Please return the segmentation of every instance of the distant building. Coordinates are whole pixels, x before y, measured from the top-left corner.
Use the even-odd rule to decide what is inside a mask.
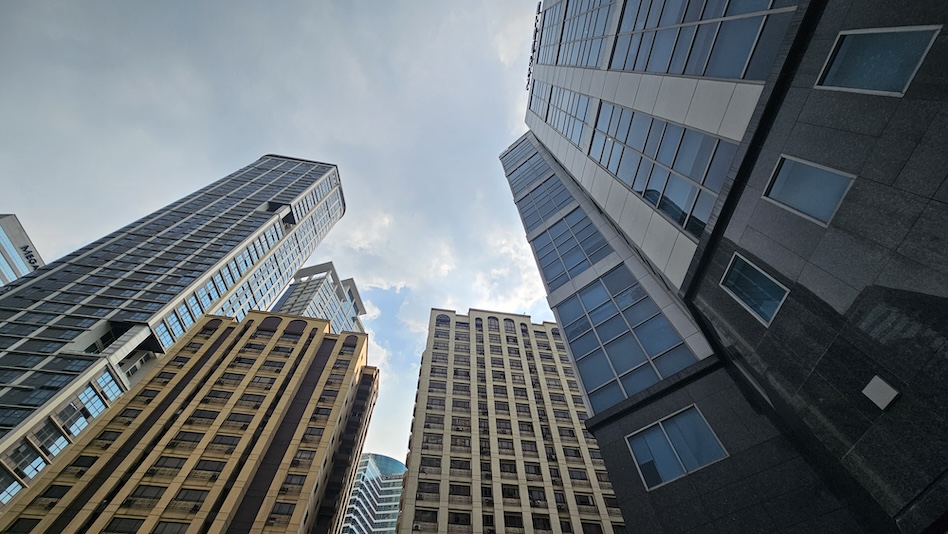
[[[342,534],[395,534],[400,509],[399,504],[403,487],[403,478],[406,468],[400,461],[381,455],[368,453],[362,455],[353,488],[349,498],[342,527]]]
[[[629,529],[638,532],[756,531],[845,532],[943,532],[948,530],[948,404],[946,344],[948,337],[948,156],[944,146],[948,128],[948,38],[943,31],[948,15],[943,1],[921,0],[904,9],[886,3],[843,0],[707,1],[653,0],[544,0],[538,12],[530,75],[526,133],[499,157],[592,413],[586,425],[598,439]]]
[[[525,315],[473,310],[463,316],[448,310],[432,309],[427,344],[423,351],[398,532],[500,533],[539,532],[613,534],[627,532],[596,440],[583,427],[588,412],[558,327],[553,323],[535,324]]]
[[[31,487],[12,496],[7,489],[8,507],[0,519],[0,532],[181,532],[198,530],[235,533],[282,532],[329,532],[340,524],[346,500],[378,389],[377,369],[367,366],[365,333],[330,334],[327,321],[252,311],[239,323],[229,318],[210,316],[200,319],[172,348],[166,358],[91,426],[53,465],[37,474]]]
[[[0,286],[3,286],[44,266],[45,264],[15,214],[0,214]]]
[[[233,316],[241,320],[250,309],[268,309],[346,210],[338,170],[334,165],[269,154],[247,166],[192,193],[9,284],[0,289],[0,508],[59,455],[62,443],[71,443],[149,369],[204,314]]]
[[[360,316],[365,314],[365,309],[353,279],[340,280],[332,262],[328,262],[319,265],[303,268],[296,272],[287,291],[273,308],[276,312],[330,320],[333,333],[346,331],[365,332]]]

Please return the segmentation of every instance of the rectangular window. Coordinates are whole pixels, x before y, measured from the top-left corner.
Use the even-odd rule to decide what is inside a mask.
[[[688,408],[631,435],[626,438],[646,488],[651,489],[695,471],[727,456],[727,453],[695,405]]]
[[[763,196],[767,199],[826,226],[833,217],[843,198],[852,184],[854,177],[811,163],[784,156],[778,163],[770,183]]]
[[[859,30],[854,30],[840,33],[817,84],[817,87],[840,90],[899,96],[905,92],[940,30],[940,26],[929,26]]]
[[[735,253],[729,266],[721,282],[721,287],[740,303],[766,326],[770,324],[788,294],[789,290],[757,267]]]

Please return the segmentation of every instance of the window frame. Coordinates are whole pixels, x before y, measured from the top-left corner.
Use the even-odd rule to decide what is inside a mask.
[[[827,228],[835,217],[843,201],[854,184],[857,175],[845,172],[817,163],[797,157],[785,154],[781,154],[774,166],[766,186],[763,191],[761,198],[770,203],[801,217],[822,227]],[[788,204],[769,196],[769,194],[780,171],[783,166],[784,162],[788,160],[806,165],[838,175],[849,178],[849,182],[840,198],[828,219],[824,221],[801,211]]]
[[[732,256],[719,282],[719,287],[735,300],[736,302],[767,328],[771,325],[773,321],[779,313],[791,290],[785,286],[740,253],[735,251]],[[732,269],[736,258],[739,258],[743,261],[765,276],[771,281],[784,290],[784,294],[774,311],[772,316],[768,321],[762,317],[724,284],[724,283]]]
[[[922,25],[920,26],[884,27],[874,28],[864,28],[839,31],[827,56],[814,85],[814,89],[856,93],[881,96],[903,97],[931,49],[943,26],[939,25]],[[889,33],[900,32],[904,33],[919,31],[934,31],[931,39],[901,91],[887,91],[837,86],[828,86],[822,84],[834,59],[837,57],[842,38],[847,35],[858,35],[878,33]]]
[[[647,492],[652,491],[697,472],[709,466],[729,458],[730,454],[700,409],[696,404],[691,404],[673,412],[670,414],[640,428],[626,435],[624,440],[635,465],[641,481]],[[678,452],[675,448],[663,426],[661,426],[662,431],[684,472],[683,474],[654,486],[650,487],[645,480],[638,462],[632,449],[630,438],[643,432],[648,429],[674,417],[692,408],[696,411],[701,418],[724,453],[722,457],[691,471],[686,470]]]

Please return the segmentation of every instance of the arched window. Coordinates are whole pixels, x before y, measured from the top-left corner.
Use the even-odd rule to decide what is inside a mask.
[[[482,319],[476,317],[475,322],[475,327],[476,331],[481,332],[483,332],[483,323]]]
[[[491,331],[495,331],[499,332],[499,319],[496,317],[490,316],[492,317],[488,317],[488,330]]]
[[[257,330],[260,331],[275,332],[278,328],[282,321],[282,319],[274,316],[264,318]]]
[[[512,334],[516,334],[516,327],[515,323],[512,319],[506,318],[508,319],[504,319],[505,332],[508,333]]]
[[[521,329],[521,333],[524,338],[528,338],[529,336],[529,332],[528,327],[526,323],[521,323],[520,325]]]
[[[293,334],[302,335],[307,325],[306,321],[298,320],[292,320],[287,326],[285,330],[286,333]]]
[[[450,326],[450,317],[445,314],[439,314],[436,318],[436,326]]]

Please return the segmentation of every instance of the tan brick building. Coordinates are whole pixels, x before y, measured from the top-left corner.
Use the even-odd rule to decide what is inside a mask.
[[[601,533],[626,532],[596,441],[583,428],[587,410],[556,323],[532,324],[528,316],[473,310],[466,316],[438,308],[431,312],[428,341],[423,355],[410,444],[399,532],[503,533]]]
[[[37,477],[36,484],[14,496],[0,522],[0,531],[31,532],[195,533],[200,532],[328,532],[337,524],[340,495],[347,495],[378,389],[378,369],[366,365],[367,335],[351,333],[330,334],[328,321],[253,311],[240,322],[225,317],[205,316],[176,343],[168,357],[84,433],[80,440]]]

